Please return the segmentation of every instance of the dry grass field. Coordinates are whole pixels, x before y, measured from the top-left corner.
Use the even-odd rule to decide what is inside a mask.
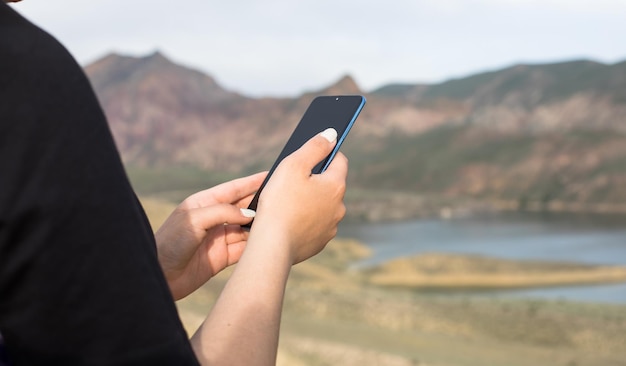
[[[537,286],[612,281],[624,281],[624,269],[583,266],[574,264],[507,261],[491,258],[433,254],[391,262],[366,270],[353,269],[350,264],[369,255],[368,249],[357,242],[334,240],[318,257],[294,267],[288,286],[285,302],[278,365],[431,365],[450,366],[507,365],[562,365],[566,366],[601,365],[626,365],[626,306],[520,299],[503,299],[465,295],[448,296],[459,288]],[[180,315],[189,333],[195,330],[211,307],[229,276],[230,268],[217,276],[191,296],[178,302]],[[158,227],[174,206],[164,201],[142,199],[154,228]]]

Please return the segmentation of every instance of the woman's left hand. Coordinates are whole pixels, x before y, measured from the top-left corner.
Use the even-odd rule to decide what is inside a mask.
[[[259,188],[267,173],[265,172],[227,182],[188,197],[177,207],[155,234],[159,261],[175,300],[180,300],[194,291],[216,274],[231,264],[237,263],[246,245],[248,233],[239,226],[248,223],[252,220],[251,213],[241,209],[247,207],[254,194]]]

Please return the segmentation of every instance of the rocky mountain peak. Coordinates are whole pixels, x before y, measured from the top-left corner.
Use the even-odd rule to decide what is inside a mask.
[[[161,51],[157,50],[156,50],[151,54],[147,55],[143,57],[144,60],[148,60],[156,62],[166,62],[171,63],[171,62]]]
[[[342,76],[339,80],[322,91],[320,94],[335,95],[346,95],[361,94],[362,92],[358,85],[352,76],[348,74]]]

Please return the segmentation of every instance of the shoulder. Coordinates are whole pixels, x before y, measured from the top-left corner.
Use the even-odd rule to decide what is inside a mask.
[[[66,49],[52,36],[27,20],[9,6],[0,1],[0,64],[3,69],[2,78],[8,83],[17,80],[17,76],[29,76],[33,78],[42,75],[37,73],[38,70],[47,71],[49,75],[54,71],[68,70],[76,67],[80,68]]]
[[[0,113],[4,116],[14,116],[24,123],[30,120],[44,120],[49,116],[74,107],[78,101],[92,109],[89,113],[99,112],[99,105],[90,85],[82,69],[64,46],[49,34],[30,22],[4,3],[0,1],[0,70],[0,97],[7,102],[0,106]],[[18,121],[4,121],[9,123]]]
[[[53,37],[24,18],[0,0],[0,80],[0,167],[0,171],[11,172],[6,179],[6,183],[23,196],[27,193],[23,186],[28,182],[36,182],[38,188],[35,193],[40,197],[45,189],[51,190],[65,185],[72,172],[91,166],[97,160],[123,182],[124,174],[104,114],[88,80],[82,69],[66,49]],[[0,192],[0,204],[5,199],[16,196],[9,192]]]
[[[62,44],[48,33],[31,23],[4,3],[0,1],[0,67],[2,71],[0,75],[0,96],[11,100],[28,101],[36,100],[37,96],[52,90],[57,94],[75,90],[76,87],[91,89],[82,69]]]
[[[4,3],[0,1],[0,90],[0,98],[4,103],[0,104],[0,132],[6,139],[10,136],[21,136],[22,140],[43,139],[49,140],[56,136],[63,138],[67,136],[67,131],[76,131],[76,135],[82,135],[82,131],[90,133],[96,129],[99,135],[109,139],[106,119],[89,81],[81,67],[62,44],[49,34],[24,18]]]

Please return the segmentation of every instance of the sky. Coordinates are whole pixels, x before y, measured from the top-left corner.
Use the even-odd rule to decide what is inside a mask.
[[[225,88],[252,96],[290,96],[327,86],[347,74],[352,76],[363,90],[369,91],[389,83],[434,83],[483,71],[497,69],[519,63],[542,63],[584,58],[606,63],[614,63],[626,59],[626,0],[358,0],[219,0],[188,0],[183,2],[156,0],[26,0],[12,5],[17,11],[59,39],[84,66],[111,52],[132,56],[143,56],[159,50],[175,62],[198,69],[212,76]]]

